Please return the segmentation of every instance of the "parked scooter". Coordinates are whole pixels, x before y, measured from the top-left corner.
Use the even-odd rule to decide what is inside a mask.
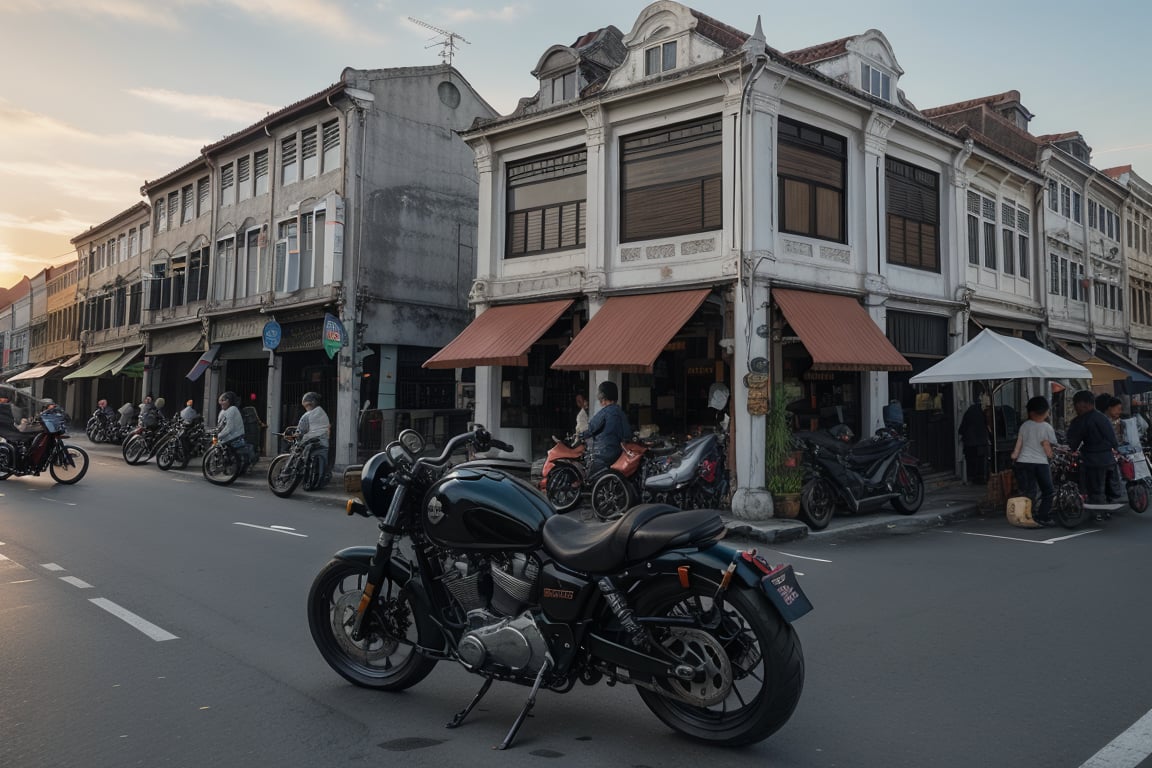
[[[825,432],[796,433],[795,438],[802,447],[804,455],[802,466],[806,479],[801,494],[801,519],[814,529],[819,530],[827,526],[838,506],[844,506],[854,513],[888,502],[901,514],[910,515],[918,511],[924,499],[924,485],[915,458],[907,453],[908,439],[889,432],[851,444],[853,433],[846,425],[840,424]]]
[[[577,505],[587,482],[588,460],[586,443],[575,435],[570,435],[562,439],[553,436],[554,445],[548,452],[544,461],[538,487],[544,492],[555,509],[559,512],[567,512]]]

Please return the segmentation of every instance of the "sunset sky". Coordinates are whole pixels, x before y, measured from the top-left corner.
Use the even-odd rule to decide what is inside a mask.
[[[500,113],[512,111],[518,99],[536,91],[530,72],[550,44],[569,44],[585,32],[612,24],[627,33],[646,3],[601,0],[447,3],[392,0],[0,0],[0,231],[0,288],[74,256],[68,240],[139,201],[142,182],[166,174],[194,158],[203,146],[256,121],[268,113],[338,81],[342,69],[433,65],[440,62],[435,32],[407,21],[409,15],[464,36],[453,64]],[[905,73],[900,83],[910,100],[921,108],[1017,89],[1034,115],[1033,134],[1079,130],[1094,149],[1094,164],[1100,168],[1131,163],[1145,179],[1152,179],[1152,101],[1147,98],[1151,66],[1146,47],[1152,4],[1121,0],[1025,2],[970,0],[963,4],[926,3],[921,0],[797,3],[742,0],[701,0],[687,4],[749,33],[760,13],[769,45],[787,51],[877,28],[887,36]]]

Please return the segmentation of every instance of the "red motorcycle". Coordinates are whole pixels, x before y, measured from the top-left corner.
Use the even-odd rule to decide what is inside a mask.
[[[636,440],[621,443],[622,452],[610,468],[598,477],[593,484],[591,498],[593,511],[598,519],[605,521],[618,518],[627,510],[636,504],[640,496],[640,485],[645,477],[654,473],[653,468],[638,475],[638,471],[647,460],[646,456],[653,442]]]
[[[47,470],[55,481],[62,484],[74,484],[84,476],[88,468],[89,459],[84,449],[63,442],[66,437],[64,414],[56,411],[46,411],[32,422],[40,427],[39,431],[25,432],[14,429],[0,430],[0,480],[5,480],[12,476],[38,475]]]
[[[554,445],[546,454],[538,487],[544,492],[552,505],[559,512],[566,512],[577,506],[587,480],[586,444],[575,434],[562,439],[553,436]]]

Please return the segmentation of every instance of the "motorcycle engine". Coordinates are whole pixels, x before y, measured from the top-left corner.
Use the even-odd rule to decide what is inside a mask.
[[[443,583],[466,615],[469,629],[460,640],[458,647],[461,659],[472,668],[481,669],[500,667],[507,671],[535,673],[542,667],[548,647],[527,607],[531,604],[540,566],[535,557],[518,553],[491,558],[465,555],[452,556],[443,561]]]

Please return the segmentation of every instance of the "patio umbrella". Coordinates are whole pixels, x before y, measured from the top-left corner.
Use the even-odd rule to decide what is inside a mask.
[[[949,383],[964,381],[981,381],[991,396],[994,407],[995,393],[1009,381],[1025,378],[1060,379],[1091,379],[1092,374],[1086,367],[1068,360],[1024,339],[1003,336],[986,329],[939,363],[910,378],[912,384]],[[996,429],[992,429],[993,469],[998,470],[996,455]]]

